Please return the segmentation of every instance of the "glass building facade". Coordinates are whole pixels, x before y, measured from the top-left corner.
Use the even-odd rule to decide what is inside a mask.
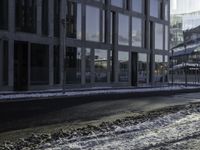
[[[165,59],[168,54],[169,10],[170,0],[50,0],[13,0],[12,3],[8,0],[1,0],[0,19],[0,90],[29,90],[67,87],[65,88],[78,87],[111,86],[145,86],[158,83],[165,84],[164,76],[167,76],[168,63]]]

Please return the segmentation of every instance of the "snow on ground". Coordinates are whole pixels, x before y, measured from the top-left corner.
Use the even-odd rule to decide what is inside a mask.
[[[33,98],[37,98],[52,97],[71,96],[81,96],[105,94],[125,93],[140,92],[163,91],[168,91],[186,89],[191,89],[200,88],[196,86],[187,86],[189,87],[181,86],[167,86],[165,87],[147,88],[126,88],[128,89],[121,88],[123,89],[115,88],[95,88],[83,90],[78,91],[78,90],[62,92],[62,90],[54,90],[56,91],[50,90],[35,92],[13,93],[0,93],[0,100],[10,100],[14,99]]]
[[[104,150],[111,149],[115,150],[128,149],[133,149],[137,150],[142,149],[159,149],[163,148],[170,149],[200,149],[200,108],[184,110],[157,118],[152,120],[148,120],[144,122],[139,123],[135,125],[130,125],[126,126],[125,123],[121,126],[115,125],[111,131],[107,132],[99,133],[91,135],[88,137],[83,136],[77,137],[73,140],[69,139],[60,139],[49,144],[49,146],[41,146],[40,149],[50,150],[69,149],[87,149]]]
[[[34,135],[29,138],[25,139],[21,139],[16,143],[11,143],[7,142],[4,146],[0,147],[4,150],[4,148],[29,150],[29,149],[48,150],[63,150],[67,149],[82,150],[129,150],[138,150],[142,149],[144,150],[148,149],[155,150],[165,149],[169,150],[186,149],[191,149],[200,150],[200,104],[189,104],[191,105],[178,106],[170,107],[154,111],[141,113],[141,116],[128,117],[114,121],[110,122],[103,122],[98,125],[91,125],[81,128],[65,131],[62,130],[55,133],[44,135]]]

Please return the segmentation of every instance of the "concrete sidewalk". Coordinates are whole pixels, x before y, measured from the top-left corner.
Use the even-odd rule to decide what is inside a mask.
[[[176,94],[181,93],[183,93],[200,92],[200,86],[191,86],[177,85],[175,86],[151,87],[142,87],[138,88],[128,87],[100,87],[90,88],[72,89],[68,89],[63,93],[62,89],[43,90],[39,91],[16,92],[1,92],[0,95],[0,103],[4,102],[31,101],[37,100],[58,99],[62,99],[81,98],[94,98],[97,100],[102,98],[107,99],[111,99],[109,98],[115,99],[136,97],[157,96],[163,96]]]

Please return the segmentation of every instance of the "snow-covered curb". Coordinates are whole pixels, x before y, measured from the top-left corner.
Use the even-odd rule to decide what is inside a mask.
[[[137,88],[139,89],[133,88],[129,88],[125,89],[123,88],[119,89],[121,88],[114,89],[116,88],[95,89],[76,91],[67,91],[63,93],[60,89],[60,91],[56,90],[55,91],[51,90],[43,92],[23,93],[14,93],[1,94],[0,92],[0,100],[10,100],[34,98],[42,98],[61,97],[71,97],[78,96],[76,97],[83,96],[91,96],[96,95],[113,94],[140,93],[159,92],[176,91],[183,90],[200,89],[200,87],[194,86],[187,86],[189,87],[181,86],[168,86],[170,87],[165,87],[147,88]]]

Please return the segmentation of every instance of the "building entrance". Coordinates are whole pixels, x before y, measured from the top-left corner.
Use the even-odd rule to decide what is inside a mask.
[[[138,54],[136,52],[132,52],[131,55],[131,82],[132,86],[137,86],[137,72],[138,58]]]
[[[14,49],[14,89],[15,91],[19,91],[28,90],[28,43],[26,42],[15,42]]]

